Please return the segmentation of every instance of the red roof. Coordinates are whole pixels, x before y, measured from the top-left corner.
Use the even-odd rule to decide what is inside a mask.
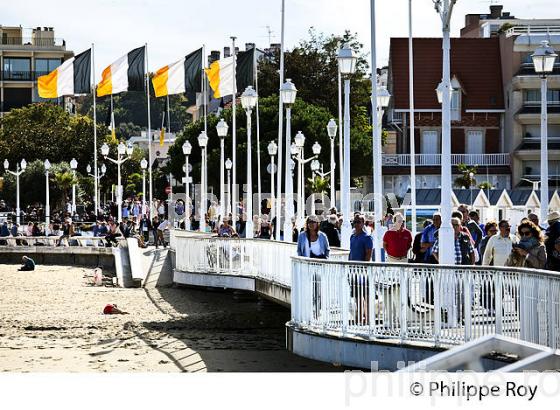
[[[504,109],[504,102],[501,69],[499,38],[451,38],[451,79],[455,75],[463,88],[462,110],[482,109]],[[414,64],[414,97],[416,109],[441,109],[435,90],[442,78],[442,38],[414,38],[413,42]],[[391,38],[390,51],[390,91],[394,97],[393,104],[395,109],[409,109],[408,38]]]

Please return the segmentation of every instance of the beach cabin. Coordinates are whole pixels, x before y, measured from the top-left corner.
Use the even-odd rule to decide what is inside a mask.
[[[518,189],[519,190],[509,190],[508,193],[512,202],[513,206],[509,214],[509,219],[512,226],[517,226],[523,218],[527,217],[528,213],[534,212],[538,214],[540,210],[540,202],[539,197],[535,191]]]
[[[417,227],[418,230],[422,229],[422,225],[426,219],[432,219],[434,212],[439,212],[441,207],[441,189],[434,188],[432,189],[416,189],[416,205]],[[412,208],[411,203],[411,191],[408,190],[401,205],[402,211],[407,221],[407,227],[411,227]],[[457,208],[460,204],[454,191],[452,192],[451,197],[453,208]]]
[[[456,197],[459,204],[464,204],[468,205],[469,209],[478,211],[480,218],[481,222],[486,221],[490,206],[489,200],[484,190],[480,189],[457,189],[453,191]]]
[[[560,211],[560,196],[557,190],[549,190],[549,203],[548,208],[549,212],[558,211]],[[535,191],[536,194],[540,202],[541,192],[539,191]],[[540,215],[540,209],[536,212],[536,213]],[[543,222],[540,223],[544,223],[544,220]],[[540,208],[540,204],[539,207]]]
[[[509,196],[508,192],[504,189],[505,190],[486,190],[485,192],[489,201],[490,206],[487,212],[486,219],[485,221],[493,220],[498,221],[504,219],[509,219],[509,210],[513,208],[513,204]]]

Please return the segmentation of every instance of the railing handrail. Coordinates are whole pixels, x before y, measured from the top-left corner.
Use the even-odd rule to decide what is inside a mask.
[[[484,266],[485,265],[457,265],[435,264],[400,263],[369,262],[357,261],[350,261],[323,259],[314,259],[297,256],[291,256],[292,260],[309,262],[310,260],[315,264],[330,264],[353,265],[359,266],[398,267],[411,269],[418,268],[428,268],[446,270],[464,270],[475,269],[478,271],[487,271],[509,273],[513,272],[527,274],[531,275],[534,274],[550,276],[560,280],[560,272],[551,271],[539,269],[514,267]]]

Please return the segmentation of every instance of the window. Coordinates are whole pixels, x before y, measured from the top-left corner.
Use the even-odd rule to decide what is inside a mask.
[[[541,135],[540,124],[529,124],[524,126],[524,139],[535,140],[539,140]],[[552,124],[548,123],[548,135],[549,141],[551,138],[560,139],[560,125],[556,124]]]
[[[461,90],[454,90],[452,91],[451,102],[451,120],[454,121],[460,121],[461,119]]]
[[[541,101],[541,96],[540,89],[528,89],[530,90],[525,90],[523,96],[524,100],[524,104],[529,105],[540,105]],[[549,89],[547,92],[547,100],[549,105],[553,104],[557,105],[560,104],[560,90],[556,89]]]
[[[466,134],[466,145],[465,150],[467,154],[485,154],[485,145],[484,134],[482,130],[469,130]]]
[[[540,166],[541,161],[537,160],[531,160],[522,162],[523,170],[523,176],[526,177],[540,178],[541,173],[540,172]],[[560,177],[560,161],[554,160],[549,160],[549,177]]]
[[[49,73],[61,65],[61,60],[58,58],[51,58],[47,59],[39,58],[35,60],[35,71],[37,74],[37,76],[44,75]]]
[[[422,132],[421,143],[421,154],[439,154],[440,152],[439,134],[438,131],[430,130],[426,130]]]
[[[29,58],[19,58],[5,57],[3,67],[3,80],[31,80],[31,62]]]

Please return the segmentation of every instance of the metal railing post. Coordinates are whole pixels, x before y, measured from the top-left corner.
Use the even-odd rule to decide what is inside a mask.
[[[400,290],[400,312],[399,316],[400,330],[400,338],[402,343],[407,337],[408,331],[407,327],[408,297],[409,291],[408,293],[409,273],[409,269],[401,267],[399,272]]]
[[[464,297],[463,304],[464,308],[463,312],[464,318],[464,341],[467,342],[471,340],[472,336],[472,299],[471,286],[472,280],[470,273],[465,270],[462,271],[463,279],[463,293]]]
[[[435,346],[439,346],[441,338],[441,308],[442,308],[440,291],[441,287],[442,273],[440,269],[438,269],[434,272],[433,279],[433,284],[434,306],[434,325],[433,332],[434,342]]]
[[[495,330],[496,334],[503,334],[503,284],[504,280],[502,272],[494,272],[492,276],[492,281],[495,285],[494,288],[495,288],[494,292],[495,304],[494,308],[495,310]]]

